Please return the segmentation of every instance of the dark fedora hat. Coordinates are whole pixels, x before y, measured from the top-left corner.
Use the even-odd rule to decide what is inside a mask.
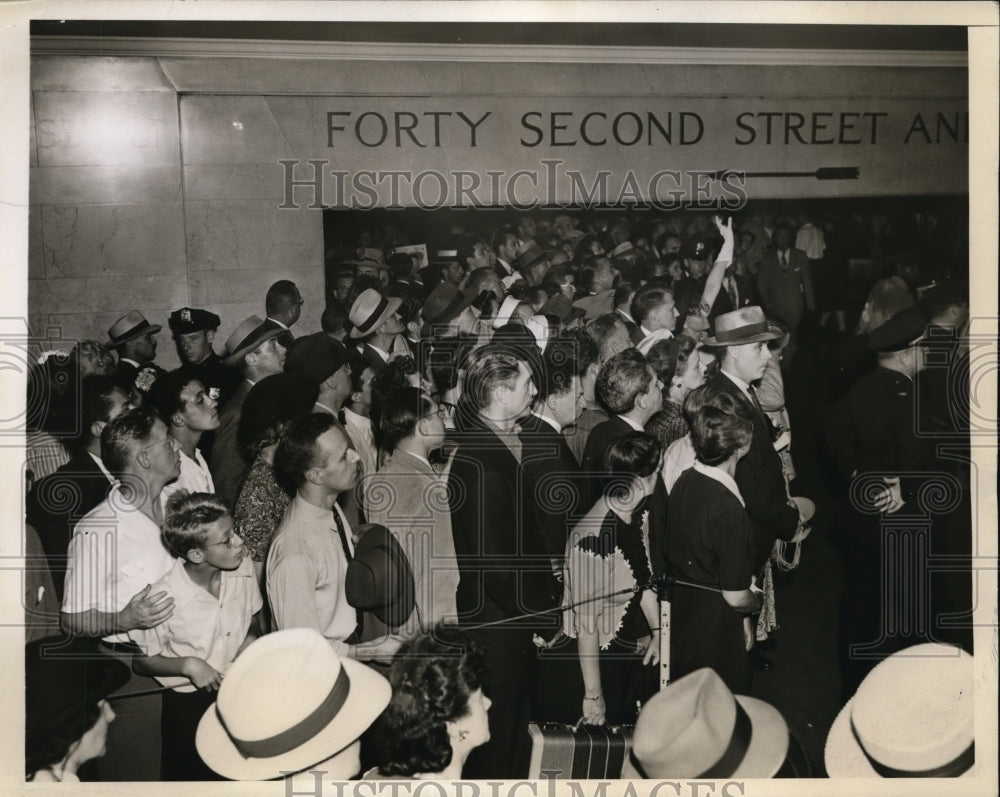
[[[434,326],[446,324],[453,320],[476,300],[477,296],[467,294],[449,282],[442,282],[435,287],[426,300],[421,311],[421,316],[424,322],[421,335],[425,337],[430,335]]]
[[[285,372],[300,377],[317,386],[321,384],[348,363],[348,353],[344,344],[323,332],[317,332],[299,339],[288,355],[285,364]]]
[[[159,332],[163,326],[156,324],[150,324],[139,310],[131,310],[128,314],[118,319],[108,330],[109,339],[108,348],[116,348],[125,343],[147,334]]]
[[[586,313],[582,308],[573,306],[569,299],[563,293],[557,293],[552,295],[541,307],[538,312],[541,315],[552,316],[558,319],[559,323],[566,324],[577,318],[583,318]]]
[[[257,382],[250,390],[243,405],[237,429],[237,439],[242,449],[249,447],[266,431],[277,424],[309,413],[318,398],[319,391],[318,384],[300,375],[289,373],[271,374]]]
[[[763,311],[759,306],[750,305],[718,316],[715,321],[715,335],[707,337],[702,344],[706,346],[723,346],[739,345],[772,340],[782,337],[782,333],[770,327]]]
[[[415,586],[413,574],[406,554],[390,531],[384,526],[377,524],[365,524],[359,528],[361,535],[352,558],[348,565],[345,583],[345,590],[348,603],[356,609],[371,612],[382,622],[392,630],[402,626],[409,618],[415,609]]]
[[[529,268],[548,257],[543,249],[539,246],[537,242],[532,240],[526,243],[512,265],[517,270],[523,273],[525,269]]]
[[[281,334],[283,330],[275,325],[267,323],[255,315],[251,315],[241,323],[230,336],[225,345],[223,363],[228,366],[236,366],[244,356],[248,354],[264,342]]]

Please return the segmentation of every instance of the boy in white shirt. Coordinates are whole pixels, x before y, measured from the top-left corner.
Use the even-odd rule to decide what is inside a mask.
[[[154,591],[163,591],[175,600],[174,612],[168,620],[154,628],[129,632],[131,637],[146,656],[135,658],[133,664],[136,673],[153,676],[172,691],[164,693],[161,728],[163,780],[198,780],[219,778],[201,762],[195,747],[195,731],[204,711],[212,704],[225,673],[239,653],[260,635],[258,614],[263,604],[252,562],[246,553],[241,539],[233,532],[233,522],[224,501],[217,495],[180,490],[168,500],[163,527],[163,542],[178,558],[172,568],[154,587]]]

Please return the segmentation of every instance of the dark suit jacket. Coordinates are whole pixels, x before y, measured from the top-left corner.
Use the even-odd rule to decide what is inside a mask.
[[[911,500],[922,479],[921,473],[935,468],[932,441],[916,435],[921,425],[914,417],[914,383],[902,374],[880,367],[858,379],[849,392],[846,398],[833,407],[827,421],[828,443],[838,469],[846,480],[850,480],[852,475],[863,476],[866,472],[898,474],[901,478],[901,492],[904,500]],[[883,518],[876,512],[861,513],[848,502],[849,522],[841,523],[847,533],[867,546],[877,546],[882,537],[878,532]]]
[[[720,289],[709,315],[709,320],[714,330],[714,321],[717,316],[745,306],[757,304],[757,296],[754,282],[745,276],[739,275],[733,275],[736,283],[738,307],[734,306],[725,287],[725,281]]]
[[[367,365],[371,367],[376,375],[384,369],[387,363],[369,344],[365,343],[361,350],[361,355]]]
[[[617,415],[613,415],[606,421],[596,426],[589,435],[582,460],[582,470],[586,473],[591,474],[584,482],[583,494],[585,510],[589,510],[602,494],[605,481],[603,474],[603,456],[608,447],[616,440],[635,431],[627,422]]]
[[[26,520],[37,532],[48,561],[58,599],[62,600],[67,561],[67,550],[75,526],[82,517],[104,500],[111,483],[90,455],[85,451],[74,453],[69,461],[53,473],[37,482],[27,497],[26,506]]]
[[[140,372],[148,369],[152,369],[154,373],[154,380],[161,377],[166,374],[165,370],[151,362],[143,364],[139,369],[131,363],[119,360],[116,367],[116,371],[114,375],[116,383],[128,394],[131,395],[133,391],[137,389],[136,380]],[[140,391],[140,395],[148,392],[148,388]]]
[[[792,248],[789,251],[789,263],[787,271],[780,265],[778,252],[774,250],[767,252],[761,262],[757,278],[757,287],[761,302],[765,310],[781,319],[793,328],[798,326],[807,304],[815,306],[814,291],[808,259],[803,251]]]
[[[794,536],[798,525],[798,510],[789,505],[780,459],[773,446],[766,416],[747,399],[737,385],[720,371],[710,380],[711,384],[731,394],[748,408],[753,418],[753,435],[750,450],[736,465],[735,480],[745,503],[754,533],[755,547],[755,571],[760,571],[769,556],[776,538],[787,540]]]
[[[237,432],[242,411],[242,407],[251,388],[250,382],[243,378],[220,415],[220,426],[216,430],[209,463],[216,493],[224,499],[229,507],[233,509],[250,464],[245,459],[237,438]]]
[[[508,448],[482,420],[459,414],[459,427],[451,437],[459,445],[449,475],[449,500],[451,508],[453,534],[460,575],[456,599],[460,622],[470,624],[493,621],[554,607],[551,563],[526,498],[528,491],[524,471]],[[534,628],[548,634],[558,627],[559,619],[554,613],[528,622],[506,627]]]
[[[568,527],[575,523],[581,511],[587,511],[580,504],[580,467],[562,434],[541,418],[532,415],[521,425],[522,465],[527,481],[529,501],[548,553],[556,561],[561,561],[564,555],[568,536]]]

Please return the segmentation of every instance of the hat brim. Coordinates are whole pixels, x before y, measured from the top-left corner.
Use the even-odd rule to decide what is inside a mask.
[[[283,777],[285,773],[298,772],[320,762],[324,762],[327,778],[344,779],[357,775],[355,771],[336,771],[338,766],[354,769],[354,756],[340,756],[369,726],[387,705],[391,697],[391,688],[387,680],[365,665],[344,656],[341,663],[350,680],[350,691],[344,705],[329,724],[304,744],[282,755],[266,758],[246,758],[237,750],[218,717],[214,702],[203,716],[196,731],[196,748],[204,763],[217,773],[231,780],[269,780]]]
[[[791,500],[795,503],[799,511],[800,518],[800,522],[808,522],[814,517],[816,509],[815,503],[810,498],[799,496],[793,496]]]
[[[727,341],[720,341],[714,336],[707,336],[702,343],[703,346],[717,347],[724,347],[748,344],[767,341],[774,340],[782,337],[782,333],[769,331]]]
[[[115,349],[131,341],[149,334],[154,334],[162,330],[162,325],[156,324],[152,324],[144,327],[141,325],[124,336],[104,344],[109,349]]]
[[[397,591],[389,603],[377,606],[358,606],[348,594],[348,602],[357,609],[371,612],[391,630],[396,630],[410,618],[415,608],[415,581],[409,560],[407,555],[392,532],[384,526],[374,525],[364,532],[355,547],[354,557],[348,567],[348,579],[350,579],[350,571],[355,562],[362,563],[368,551],[381,547],[387,551],[391,560],[396,561],[398,568],[393,577],[388,583],[397,585]]]
[[[387,297],[387,306],[376,322],[369,327],[366,332],[360,332],[357,326],[353,326],[349,333],[350,339],[357,339],[369,336],[383,324],[392,315],[397,312],[403,301],[401,297]]]
[[[758,699],[742,695],[734,695],[751,720],[752,732],[750,742],[742,760],[736,770],[728,778],[773,778],[778,772],[784,763],[788,753],[790,741],[787,725],[780,712],[769,704]],[[628,755],[623,770],[622,779],[640,779],[644,778],[635,768]],[[675,776],[670,773],[657,773],[657,778]]]
[[[433,321],[425,321],[421,329],[421,337],[427,337],[431,336],[435,327],[445,326],[455,320],[459,314],[476,301],[477,296],[468,294],[464,291],[460,291],[455,298],[461,297],[459,301],[451,303],[438,318]]]
[[[828,777],[833,778],[882,778],[872,765],[851,729],[851,715],[855,697],[852,697],[839,712],[829,731],[824,750],[824,762]],[[976,769],[972,765],[959,777],[971,777]]]
[[[790,742],[787,724],[779,711],[768,703],[758,699],[742,695],[735,695],[737,700],[749,716],[753,730],[750,743],[742,761],[731,778],[772,778],[779,772],[787,756]]]
[[[232,353],[223,358],[223,364],[231,367],[236,366],[243,357],[266,341],[278,336],[287,331],[279,327],[274,327],[266,330],[260,337],[245,345],[239,348]]]

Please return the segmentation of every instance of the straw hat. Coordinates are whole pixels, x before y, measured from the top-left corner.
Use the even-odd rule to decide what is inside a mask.
[[[387,680],[366,665],[336,654],[328,641],[315,629],[295,628],[266,635],[248,646],[225,675],[216,701],[200,720],[195,739],[198,752],[209,768],[231,780],[270,780],[323,762],[326,777],[341,779],[356,775],[357,758],[345,753],[389,703],[392,690]]]
[[[236,366],[244,356],[251,352],[262,343],[281,334],[284,330],[276,325],[267,323],[255,315],[251,315],[240,324],[227,340],[224,349],[223,363],[228,366]]]
[[[349,320],[353,325],[348,336],[353,339],[364,337],[377,329],[397,311],[402,303],[402,299],[398,297],[389,298],[384,296],[376,289],[370,288],[362,292],[356,299],[349,312]]]
[[[750,305],[719,315],[715,320],[715,335],[707,337],[702,343],[706,346],[731,346],[772,340],[782,337],[782,333],[770,327],[761,306]]]
[[[652,697],[643,707],[634,730],[631,754],[624,767],[623,778],[688,779],[771,778],[781,769],[789,749],[789,733],[784,719],[776,709],[761,700],[741,695],[735,697],[712,668],[702,668],[679,679]]]
[[[974,759],[974,711],[973,658],[961,649],[938,643],[926,643],[904,649],[883,660],[870,672],[835,720],[828,735],[824,756],[829,777],[955,777],[972,774]]]
[[[156,324],[150,324],[139,310],[131,310],[128,314],[118,319],[108,330],[109,339],[108,348],[116,348],[127,342],[147,334],[159,332],[163,326]]]

